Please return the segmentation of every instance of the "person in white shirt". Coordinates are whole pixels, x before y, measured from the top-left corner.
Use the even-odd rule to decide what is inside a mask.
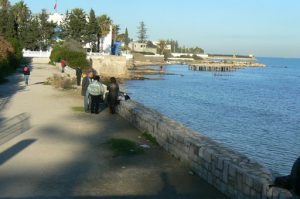
[[[90,109],[91,107],[91,113],[94,114],[98,114],[99,112],[99,107],[101,98],[103,95],[105,91],[103,86],[100,82],[100,78],[99,76],[95,76],[94,79],[90,85],[89,83],[88,90],[88,91],[91,97],[91,104]]]

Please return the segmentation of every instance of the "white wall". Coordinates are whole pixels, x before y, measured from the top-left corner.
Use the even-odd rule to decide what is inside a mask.
[[[186,56],[193,56],[193,53],[171,53],[173,57],[179,57],[183,55]],[[197,56],[203,58],[203,59],[207,59],[208,57],[208,55],[206,54],[196,54]]]

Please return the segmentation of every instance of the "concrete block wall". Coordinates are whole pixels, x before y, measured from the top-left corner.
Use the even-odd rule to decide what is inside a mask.
[[[112,76],[117,77],[123,77],[127,76],[128,71],[127,68],[127,62],[126,57],[120,56],[113,56],[107,55],[105,56],[100,56],[96,58],[92,58],[92,66],[100,75],[110,77]]]
[[[283,199],[294,198],[288,190],[277,188],[269,188],[269,185],[272,184],[272,175],[270,171],[257,162],[250,159],[244,155],[225,147],[209,138],[195,132],[157,112],[142,105],[134,101],[130,100],[121,102],[117,109],[118,114],[127,120],[142,132],[146,132],[154,136],[163,148],[175,157],[189,165],[195,173],[211,184],[223,193],[231,198],[244,199]]]
[[[70,75],[70,77],[76,77],[76,70],[68,66],[66,66],[64,70],[64,74]],[[59,71],[63,70],[62,69],[61,65],[59,62],[55,64]]]

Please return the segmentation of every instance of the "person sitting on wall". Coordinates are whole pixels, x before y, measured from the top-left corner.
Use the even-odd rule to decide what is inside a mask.
[[[300,157],[298,157],[298,158],[295,162],[292,168],[291,175],[291,179],[293,191],[297,194],[296,195],[300,196]]]
[[[273,185],[270,185],[270,187],[274,187],[273,186],[282,188],[286,189],[291,190],[297,195],[300,196],[300,157],[298,157],[298,159],[294,162],[290,175],[278,177],[275,180]]]

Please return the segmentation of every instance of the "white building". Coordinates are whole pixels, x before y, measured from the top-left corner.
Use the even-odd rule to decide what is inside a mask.
[[[102,49],[104,53],[109,53],[111,52],[112,40],[112,27],[111,25],[109,34],[104,37],[100,39],[100,49]],[[65,19],[65,15],[60,14],[56,12],[57,13],[49,14],[49,16],[48,21],[56,23],[57,25],[61,25],[64,19]],[[92,48],[91,43],[87,43],[87,44],[83,46],[84,48],[88,50]],[[88,18],[87,16],[87,20],[88,22]]]
[[[102,50],[102,52],[110,54],[111,53],[112,41],[112,26],[110,26],[110,32],[104,37],[100,39],[100,50]],[[92,50],[92,43],[88,43],[84,45],[84,48],[88,50],[86,51],[90,51],[91,48]]]
[[[63,21],[65,17],[65,16],[58,13],[53,13],[55,14],[50,14],[48,20],[48,22],[52,22],[58,24],[56,25],[61,25],[61,24]]]
[[[134,42],[130,42],[128,45],[129,49],[130,49],[135,52],[146,52],[156,54],[157,52],[157,48],[155,47],[147,47],[147,44],[145,43]]]

